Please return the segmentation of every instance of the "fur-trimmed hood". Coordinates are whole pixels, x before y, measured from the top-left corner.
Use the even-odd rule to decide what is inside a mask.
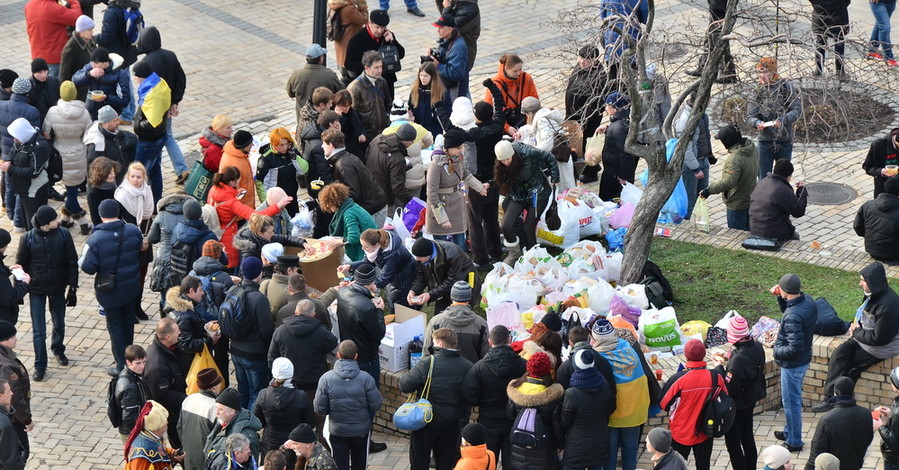
[[[258,251],[260,247],[256,236],[254,236],[247,226],[238,232],[233,239],[232,243],[235,249],[240,252],[250,251],[256,253],[254,256],[259,256]]]
[[[177,193],[162,197],[156,204],[157,212],[167,211],[166,212],[181,214],[183,203],[192,198],[193,197],[185,193]]]
[[[553,402],[562,400],[564,392],[562,385],[557,383],[545,388],[542,392],[531,394],[522,393],[519,388],[522,384],[522,379],[516,379],[509,383],[507,387],[507,394],[510,400],[517,405],[525,407],[537,407],[551,404]]]
[[[180,286],[176,286],[169,289],[166,294],[166,305],[174,311],[181,312],[194,310],[194,305],[190,300],[182,296]]]

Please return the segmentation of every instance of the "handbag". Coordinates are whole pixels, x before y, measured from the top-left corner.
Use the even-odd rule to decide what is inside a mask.
[[[561,220],[558,211],[558,206],[556,198],[556,188],[553,186],[552,196],[544,215],[544,220],[548,229],[552,231],[559,230],[561,227]]]
[[[399,407],[397,409],[393,416],[393,421],[396,428],[402,431],[416,431],[421,429],[433,420],[433,409],[431,404],[428,399],[435,357],[431,356],[427,379],[421,393],[421,398],[416,399],[416,393],[412,393],[407,401]]]
[[[217,366],[206,344],[204,344],[202,350],[195,354],[188,372],[186,381],[187,385],[186,394],[190,395],[201,391],[198,384],[198,376],[199,372],[205,369],[210,368],[214,369],[220,378],[222,376],[221,372]]]
[[[119,237],[119,241],[113,273],[105,273],[95,277],[95,290],[102,293],[109,293],[116,290],[117,278],[116,272],[117,273],[119,265],[119,260],[121,256],[122,246],[125,233],[124,226],[118,233]]]
[[[191,169],[189,177],[185,184],[185,192],[197,200],[201,205],[206,203],[208,194],[211,188],[213,173],[206,168],[201,161],[196,161]]]

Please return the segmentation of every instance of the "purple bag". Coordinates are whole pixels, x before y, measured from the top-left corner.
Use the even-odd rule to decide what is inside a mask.
[[[619,315],[626,321],[637,327],[639,320],[639,318],[642,312],[639,308],[634,307],[630,307],[621,299],[616,295],[614,295],[610,303],[610,308],[608,316]]]
[[[413,232],[420,219],[422,212],[422,210],[426,208],[426,203],[419,198],[413,197],[402,210],[402,222],[409,232]]]

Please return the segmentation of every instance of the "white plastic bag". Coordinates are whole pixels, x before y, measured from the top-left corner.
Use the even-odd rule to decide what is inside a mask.
[[[313,221],[312,213],[305,204],[301,204],[297,213],[290,221],[292,226],[291,231],[292,237],[308,238],[312,236],[314,224]]]
[[[497,263],[491,271],[486,276],[482,284],[481,293],[481,307],[485,309],[492,304],[493,296],[502,292],[507,289],[509,275],[514,271],[511,267],[503,263]]]
[[[580,240],[580,229],[577,217],[569,211],[564,213],[563,206],[571,203],[563,200],[558,203],[561,224],[558,230],[549,230],[546,225],[543,219],[538,222],[536,235],[538,243],[545,246],[552,246],[559,247],[564,249],[569,247]]]
[[[595,255],[602,261],[602,267],[600,273],[600,278],[610,283],[615,282],[617,283],[620,277],[621,267],[624,253],[616,252],[614,253],[609,253],[602,255]]]
[[[612,298],[615,294],[615,290],[608,282],[599,279],[596,284],[588,289],[588,304],[591,310],[601,315],[606,315],[609,311]]]
[[[403,222],[402,217],[402,208],[398,208],[395,212],[394,216],[388,218],[385,222],[385,226],[389,224],[389,225],[393,226],[395,232],[400,239],[404,241],[409,238],[411,235],[408,229]]]
[[[737,315],[738,315],[738,312],[734,310],[730,310],[713,326],[727,330],[731,319]]]
[[[642,284],[632,284],[625,286],[620,286],[616,289],[616,293],[629,307],[633,307],[645,310],[649,308],[649,303],[645,291],[645,286]]]
[[[643,191],[634,185],[633,183],[627,182],[622,189],[620,200],[622,205],[629,203],[636,206],[642,196]]]

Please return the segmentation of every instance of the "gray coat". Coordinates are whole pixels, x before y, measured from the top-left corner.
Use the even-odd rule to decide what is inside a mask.
[[[762,122],[778,120],[782,121],[782,127],[768,127],[759,132],[757,140],[761,142],[765,141],[792,142],[794,137],[794,123],[802,116],[802,106],[800,88],[788,80],[780,79],[768,85],[761,86],[755,91],[748,104],[746,122],[753,127]]]
[[[148,237],[150,243],[158,245],[153,272],[153,282],[151,286],[156,287],[158,281],[160,292],[172,286],[167,285],[168,268],[170,267],[170,255],[172,244],[172,234],[176,225],[186,220],[183,214],[183,204],[192,197],[184,193],[176,193],[161,198],[157,203],[157,214],[150,229]]]
[[[314,400],[314,410],[318,415],[330,417],[330,430],[332,435],[344,437],[366,436],[371,429],[372,419],[381,406],[382,399],[373,377],[367,373],[361,372],[355,360],[338,359],[334,365],[334,369],[324,374],[319,381]]]

